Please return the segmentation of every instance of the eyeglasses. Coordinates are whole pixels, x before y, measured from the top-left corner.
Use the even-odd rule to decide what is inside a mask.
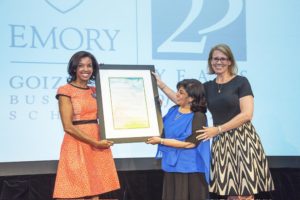
[[[213,57],[212,60],[212,61],[216,63],[220,61],[223,63],[224,62],[228,60],[228,58],[222,57],[221,58],[217,57]]]

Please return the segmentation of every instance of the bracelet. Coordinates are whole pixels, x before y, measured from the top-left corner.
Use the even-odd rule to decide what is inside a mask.
[[[162,144],[164,144],[164,139],[162,137],[160,140],[160,144],[164,145]]]
[[[219,134],[223,133],[222,132],[222,129],[220,125],[218,127],[217,125],[218,133]]]

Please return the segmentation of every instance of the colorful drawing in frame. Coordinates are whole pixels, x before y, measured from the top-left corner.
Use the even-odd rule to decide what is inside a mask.
[[[149,128],[149,120],[148,111],[145,93],[144,80],[142,77],[109,77],[109,84],[111,104],[112,109],[113,123],[115,129],[126,129]]]

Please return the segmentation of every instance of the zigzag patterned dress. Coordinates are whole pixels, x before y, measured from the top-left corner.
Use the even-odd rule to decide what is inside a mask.
[[[268,164],[260,139],[255,130],[251,122],[248,122],[239,127],[223,133],[217,136],[213,139],[212,148],[210,179],[211,179],[209,191],[221,195],[228,195],[232,196],[256,194],[260,192],[274,190],[274,184],[269,169]],[[212,115],[214,125],[216,126],[224,123],[230,120],[240,112],[239,98],[249,95],[253,95],[251,87],[247,79],[241,76],[236,76],[225,84],[217,84],[215,79],[204,84],[207,96],[208,108]]]

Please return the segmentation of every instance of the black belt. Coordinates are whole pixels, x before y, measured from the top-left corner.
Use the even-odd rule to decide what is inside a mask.
[[[92,119],[94,120],[80,120],[71,122],[74,124],[72,125],[75,125],[87,124],[94,123],[98,123],[97,119]]]

